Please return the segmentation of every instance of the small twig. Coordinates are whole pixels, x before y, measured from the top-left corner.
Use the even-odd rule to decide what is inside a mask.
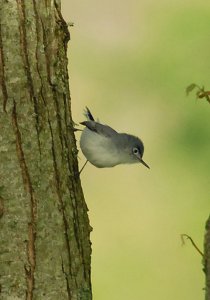
[[[75,128],[73,128],[74,133],[75,132],[79,131],[83,131],[83,130]]]
[[[74,23],[72,22],[67,22],[67,24],[70,28],[70,26],[74,26]]]
[[[186,244],[185,243],[185,242],[184,238],[185,238],[190,240],[193,246],[199,253],[203,258],[204,255],[201,251],[197,246],[193,240],[189,235],[185,234],[181,234],[182,245]]]

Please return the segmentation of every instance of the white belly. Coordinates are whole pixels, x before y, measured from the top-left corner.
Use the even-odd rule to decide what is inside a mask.
[[[84,155],[90,163],[91,163],[97,167],[101,168],[104,167],[112,167],[118,164],[120,164],[119,158],[119,154],[115,146],[109,137],[105,137],[97,133],[92,131],[87,128],[85,128],[82,133],[80,141],[80,146],[82,151]]]

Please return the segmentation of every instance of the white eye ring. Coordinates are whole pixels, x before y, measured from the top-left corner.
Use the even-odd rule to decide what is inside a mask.
[[[135,155],[139,154],[139,152],[138,148],[133,148],[133,152]]]

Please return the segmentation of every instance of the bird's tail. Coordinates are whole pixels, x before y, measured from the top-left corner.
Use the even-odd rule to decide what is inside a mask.
[[[88,120],[95,121],[93,116],[87,106],[84,111],[84,114],[85,116]]]

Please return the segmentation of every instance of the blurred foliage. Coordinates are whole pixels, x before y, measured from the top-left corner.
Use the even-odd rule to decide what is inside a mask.
[[[186,89],[186,91],[187,95],[195,89],[196,89],[196,94],[197,98],[201,98],[199,99],[205,98],[210,104],[210,91],[205,91],[204,87],[200,87],[196,84],[192,83],[194,84],[189,85]]]
[[[131,0],[131,2],[115,0],[83,2],[65,0],[62,5],[65,19],[74,23],[69,46],[69,69],[73,116],[76,123],[83,120],[83,108],[87,105],[95,116],[105,123],[122,132],[127,132],[141,137],[145,145],[144,159],[151,165],[151,171],[137,165],[129,166],[121,166],[110,169],[98,169],[88,164],[82,175],[83,187],[90,212],[91,223],[94,229],[92,235],[93,248],[92,265],[92,275],[94,299],[107,300],[148,299],[174,300],[181,299],[204,300],[204,279],[201,260],[189,244],[181,248],[180,234],[184,232],[192,236],[198,246],[202,251],[204,224],[209,214],[210,158],[209,151],[210,147],[209,104],[205,100],[209,93],[199,85],[209,86],[209,51],[210,47],[209,30],[209,15],[210,3],[203,1],[179,0],[175,2],[163,0],[156,2],[154,0],[144,1]],[[189,98],[183,92],[190,81],[200,83],[187,88]],[[199,92],[198,96],[205,96],[195,100],[194,91]],[[78,157],[82,166],[84,159],[80,152]]]

